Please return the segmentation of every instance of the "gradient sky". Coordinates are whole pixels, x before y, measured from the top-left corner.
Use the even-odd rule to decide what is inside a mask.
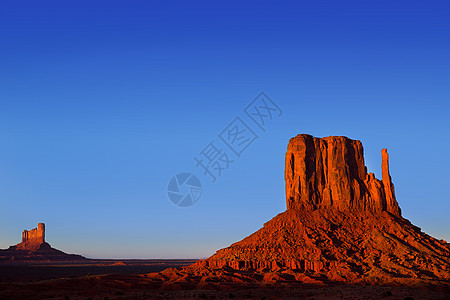
[[[57,249],[96,258],[193,258],[206,257],[255,231],[275,215],[285,210],[284,177],[284,156],[289,139],[301,132],[316,136],[343,135],[363,141],[367,168],[381,178],[381,148],[389,148],[391,173],[403,215],[424,231],[440,239],[450,240],[450,205],[448,189],[450,178],[450,116],[450,1],[305,1],[301,3],[272,1],[146,1],[16,1],[0,1],[0,249],[20,242],[22,230],[36,227],[39,221],[47,224],[47,241]],[[265,91],[285,112],[268,125],[266,132],[255,130],[259,137],[215,183],[211,183],[194,164],[193,158],[231,122],[260,91]],[[194,172],[203,183],[203,195],[194,207],[180,209],[169,202],[166,191],[171,176],[183,171]]]

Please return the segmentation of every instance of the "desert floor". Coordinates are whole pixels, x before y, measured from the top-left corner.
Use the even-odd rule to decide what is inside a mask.
[[[169,285],[160,284],[150,280],[146,274],[154,272],[158,272],[170,267],[179,267],[191,264],[195,260],[93,260],[87,263],[54,263],[16,264],[0,265],[0,299],[168,299],[178,299],[182,298],[193,299],[290,299],[435,299],[450,299],[450,290],[431,287],[366,286],[362,285],[324,284],[320,285],[295,283],[240,284],[213,282],[206,282],[200,286],[196,283],[182,282]]]

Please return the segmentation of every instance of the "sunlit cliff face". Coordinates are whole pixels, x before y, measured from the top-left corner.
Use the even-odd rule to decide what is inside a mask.
[[[364,161],[364,153],[362,143],[359,141],[340,136],[334,136],[322,138],[317,138],[304,134],[300,134],[290,140],[286,155],[285,176],[287,209],[296,209],[307,207],[315,209],[326,208],[355,211],[370,211],[378,213],[385,211],[397,216],[401,216],[401,211],[395,198],[394,187],[389,174],[389,159],[386,148],[382,150],[382,181],[376,179],[373,173],[368,173]]]
[[[45,243],[45,224],[43,223],[39,223],[37,228],[35,228],[31,230],[24,230],[22,234],[22,241],[21,243],[17,245],[17,249],[32,250],[38,248],[41,244]]]

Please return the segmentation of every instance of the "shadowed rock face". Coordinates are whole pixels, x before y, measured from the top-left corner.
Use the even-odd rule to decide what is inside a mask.
[[[396,216],[401,216],[401,212],[396,200],[393,185],[389,173],[389,166],[387,150],[382,149],[382,181],[376,179],[373,173],[368,173],[364,161],[363,147],[360,141],[352,140],[346,137],[334,136],[322,138],[316,138],[305,134],[301,134],[291,139],[287,148],[285,171],[287,209],[300,209],[306,207],[313,209],[326,208],[331,208],[343,211],[349,210],[356,211],[371,211],[376,212],[387,211]]]

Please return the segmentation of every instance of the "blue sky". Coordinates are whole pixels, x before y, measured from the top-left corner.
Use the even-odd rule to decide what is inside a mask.
[[[268,220],[285,209],[284,180],[284,153],[289,139],[299,133],[308,133],[316,136],[343,135],[363,141],[367,168],[381,178],[381,148],[388,148],[391,160],[391,173],[403,215],[432,236],[450,240],[450,203],[447,188],[449,179],[450,79],[450,3],[446,1],[316,1],[303,2],[247,1],[60,1],[2,1],[0,7],[0,249],[18,243],[23,229],[35,228],[38,222],[47,223],[47,240],[55,247],[68,252],[101,258],[145,258],[206,257],[257,230]],[[211,183],[194,164],[193,158],[237,116],[245,116],[243,108],[263,90],[283,109],[283,115],[269,123],[266,132],[255,130],[259,137],[215,183]],[[202,181],[203,193],[198,204],[181,210],[169,202],[166,191],[169,180],[178,172],[193,172]]]

